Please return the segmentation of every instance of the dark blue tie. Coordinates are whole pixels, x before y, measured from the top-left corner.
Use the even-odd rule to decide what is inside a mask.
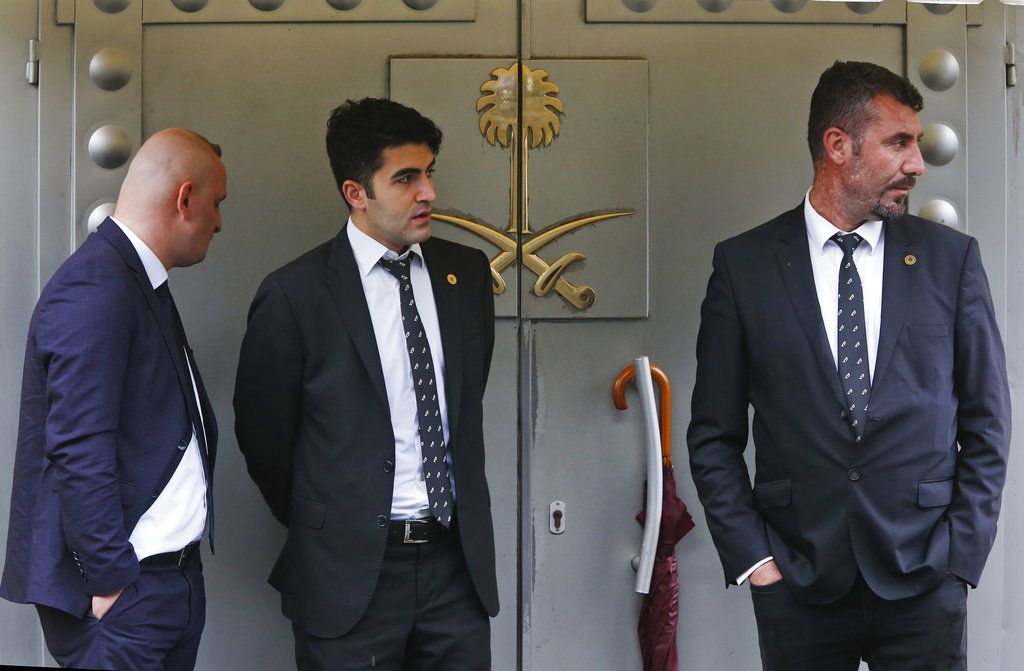
[[[454,508],[437,389],[437,383],[429,344],[417,309],[410,278],[410,261],[408,257],[401,260],[380,259],[380,265],[398,281],[400,306],[407,350],[410,362],[416,400],[421,455],[431,515],[446,527],[450,526]]]
[[[155,289],[159,302],[164,329],[170,333],[173,342],[172,353],[185,374],[185,382],[184,399],[191,418],[198,444],[206,478],[207,500],[207,531],[212,547],[214,522],[213,511],[212,478],[209,469],[208,448],[206,442],[206,434],[192,381],[195,374],[186,335],[172,295],[169,289],[169,281],[165,281]]]
[[[855,233],[845,235],[838,233],[831,237],[844,252],[839,271],[837,327],[837,366],[842,389],[846,400],[847,419],[859,443],[863,435],[867,416],[871,382],[869,369],[864,311],[863,289],[860,277],[853,259],[853,252],[863,240]]]

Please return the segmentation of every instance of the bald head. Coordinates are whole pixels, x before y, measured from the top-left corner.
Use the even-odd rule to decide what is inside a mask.
[[[195,132],[179,128],[170,128],[155,133],[141,146],[131,163],[121,187],[114,216],[131,229],[153,250],[167,268],[191,265],[203,259],[213,234],[220,230],[219,204],[226,196],[226,172],[220,157],[220,148]]]

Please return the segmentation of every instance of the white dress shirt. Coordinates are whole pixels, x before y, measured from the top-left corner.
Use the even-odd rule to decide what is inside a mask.
[[[839,267],[843,257],[843,252],[837,243],[830,238],[837,233],[844,233],[816,211],[811,204],[809,189],[804,200],[804,213],[811,266],[823,324],[838,373],[837,337],[838,319],[838,285]],[[884,248],[883,221],[865,221],[854,231],[863,239],[852,256],[862,283],[869,372],[873,380],[879,339],[882,295]],[[766,557],[755,564],[737,579],[737,584],[742,584],[752,572],[774,558]]]
[[[346,230],[359,272],[381,361],[395,442],[395,468],[391,520],[429,517],[429,506],[421,455],[416,401],[412,372],[402,323],[398,281],[379,264],[381,258],[396,259],[409,257],[411,282],[418,312],[425,330],[437,378],[437,387],[444,439],[447,446],[450,437],[444,382],[445,367],[438,316],[431,282],[419,244],[414,244],[402,255],[397,254],[364,233],[349,220]],[[452,476],[453,499],[456,492],[450,452],[446,450],[449,472]]]
[[[139,560],[157,554],[179,550],[190,543],[201,539],[205,528],[207,513],[206,501],[207,485],[197,437],[194,433],[175,471],[157,498],[140,518],[129,539]],[[123,231],[135,249],[154,289],[168,280],[168,273],[158,258],[138,236],[120,221],[111,218]],[[200,414],[202,410],[190,363],[189,373]]]

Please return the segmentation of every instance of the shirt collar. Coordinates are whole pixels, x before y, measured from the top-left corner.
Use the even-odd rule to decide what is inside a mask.
[[[110,219],[121,229],[135,249],[142,263],[152,287],[155,289],[168,280],[168,272],[154,252],[128,227],[123,223],[111,216]]]
[[[410,246],[406,252],[400,255],[391,250],[359,229],[349,218],[346,228],[349,240],[356,262],[361,277],[366,277],[378,264],[382,257],[391,260],[409,258],[413,259],[417,258],[422,259],[420,244],[416,243]]]
[[[810,189],[808,189],[804,202],[804,213],[808,236],[814,250],[820,252],[824,250],[827,243],[837,233],[844,233],[816,211],[810,202]],[[864,222],[855,231],[869,247],[868,254],[873,253],[877,246],[883,229],[883,222],[878,220]]]

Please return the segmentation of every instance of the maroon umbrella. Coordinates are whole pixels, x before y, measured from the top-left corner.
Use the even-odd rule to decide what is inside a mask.
[[[684,535],[694,528],[694,523],[685,505],[677,496],[671,456],[671,390],[667,376],[658,367],[651,365],[651,374],[658,384],[661,399],[659,413],[663,467],[663,500],[658,542],[649,592],[645,597],[638,625],[638,631],[644,671],[678,671],[678,658],[676,631],[679,614],[678,573],[675,546]],[[636,374],[634,366],[630,365],[620,373],[613,388],[613,397],[617,408],[626,409],[624,387]],[[642,526],[646,518],[646,508],[635,517]],[[645,481],[645,501],[647,485]]]

